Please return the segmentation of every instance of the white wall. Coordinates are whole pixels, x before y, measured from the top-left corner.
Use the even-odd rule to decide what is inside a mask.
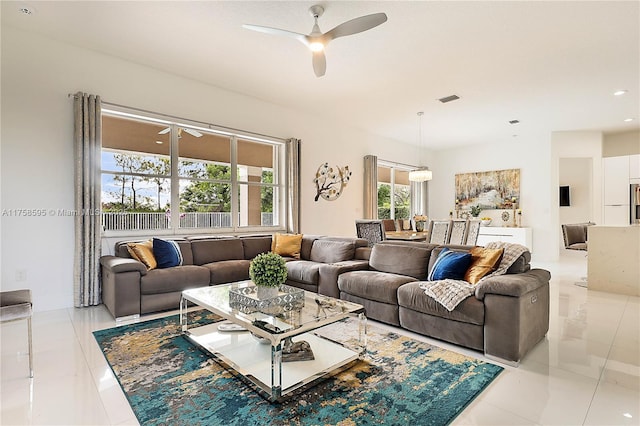
[[[111,57],[42,38],[37,35],[3,26],[1,38],[2,48],[1,78],[2,126],[1,203],[3,209],[73,209],[73,105],[67,94],[79,91],[101,95],[104,101],[285,138],[294,137],[302,139],[302,233],[355,236],[354,220],[362,216],[362,197],[363,156],[372,154],[388,160],[411,164],[418,156],[418,147],[378,137],[340,123],[309,115]],[[1,289],[32,288],[35,308],[40,311],[73,306],[73,218],[46,214],[42,217],[2,217]],[[315,194],[313,179],[318,166],[324,162],[339,166],[349,165],[354,175],[342,196],[336,201],[313,201]],[[26,271],[26,281],[16,281],[17,271]]]
[[[449,211],[454,210],[455,196],[455,174],[508,169],[520,169],[521,178],[520,197],[520,207],[522,211],[522,226],[531,227],[533,234],[533,242],[532,259],[537,260],[546,260],[551,259],[548,248],[554,244],[556,235],[550,228],[551,219],[549,190],[550,182],[549,164],[550,152],[550,144],[548,140],[539,140],[523,142],[491,143],[436,152],[431,163],[434,177],[430,184],[430,204],[431,218],[448,218]],[[480,215],[491,217],[493,221],[492,226],[501,225],[500,210],[485,210]]]
[[[570,186],[570,206],[559,207],[559,218],[560,224],[587,222],[593,219],[592,210],[593,205],[592,200],[592,162],[590,158],[559,158],[559,186]]]

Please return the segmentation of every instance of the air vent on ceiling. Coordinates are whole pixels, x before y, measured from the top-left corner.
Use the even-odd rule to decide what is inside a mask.
[[[460,97],[456,95],[452,95],[438,99],[441,103],[446,103],[460,99]]]
[[[513,125],[518,124],[521,122],[518,120],[510,120],[509,123]]]

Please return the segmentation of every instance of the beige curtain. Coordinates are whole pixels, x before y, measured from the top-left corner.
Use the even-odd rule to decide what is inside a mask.
[[[101,292],[99,278],[99,262],[101,247],[101,226],[100,203],[101,191],[100,176],[101,140],[101,104],[100,97],[79,92],[74,95],[74,108],[75,130],[74,136],[75,150],[75,208],[78,213],[75,217],[74,306],[79,307],[101,304]]]
[[[286,188],[287,196],[286,227],[288,233],[300,233],[300,146],[301,140],[292,138],[287,140],[286,147]]]
[[[378,169],[377,164],[377,156],[372,155],[368,155],[364,157],[364,204],[363,209],[364,219],[378,219],[378,210],[377,185],[378,177],[377,173]]]

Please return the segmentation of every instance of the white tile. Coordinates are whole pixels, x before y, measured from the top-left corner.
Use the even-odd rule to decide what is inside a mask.
[[[586,425],[636,425],[640,424],[640,393],[629,389],[605,382],[601,382],[598,386],[592,403],[584,423]]]
[[[595,379],[599,379],[601,375],[611,346],[592,341],[577,339],[545,339],[532,350],[526,357],[526,361],[532,361],[589,377]]]
[[[477,399],[462,412],[452,423],[452,425],[481,425],[504,426],[516,426],[520,425],[524,426],[533,425],[537,425],[538,423],[528,420],[513,413],[493,405],[482,400]]]
[[[555,424],[560,425],[570,425],[582,423],[597,385],[597,380],[556,368],[530,361],[522,363],[518,369],[504,370],[491,387],[490,392],[483,396],[483,400],[507,411],[515,413],[529,421],[547,425]]]
[[[636,392],[640,392],[640,348],[631,346],[616,346],[614,345],[611,350],[604,369],[602,380],[614,384],[627,388]]]

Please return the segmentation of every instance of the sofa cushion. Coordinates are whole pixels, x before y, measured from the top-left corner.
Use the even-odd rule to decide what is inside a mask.
[[[174,241],[153,238],[153,253],[156,259],[158,268],[167,268],[182,265],[183,260],[180,248],[176,242]]]
[[[504,251],[504,249],[486,249],[482,247],[473,247],[470,251],[472,258],[471,263],[464,276],[464,280],[472,284],[475,284],[483,277],[496,269],[499,264]]]
[[[244,258],[250,260],[259,254],[269,252],[271,248],[272,242],[272,236],[256,236],[254,237],[242,237],[241,240],[243,245],[244,253]]]
[[[203,265],[205,267],[210,271],[210,284],[213,285],[248,280],[249,278],[249,274],[250,260],[241,259],[239,260],[232,260],[220,261]]]
[[[324,237],[320,235],[312,235],[304,234],[302,240],[301,244],[300,259],[303,260],[310,260],[311,253],[312,247],[315,241]]]
[[[224,239],[198,240],[191,241],[191,245],[193,253],[193,263],[196,265],[202,265],[219,261],[228,260],[239,260],[244,259],[244,251],[242,241],[237,238],[226,238]]]
[[[325,240],[321,239],[314,242],[311,250],[310,259],[311,261],[325,263],[335,263],[353,259],[355,251],[355,242]]]
[[[399,306],[430,315],[452,320],[479,325],[484,325],[484,303],[473,296],[464,299],[451,313],[443,306],[432,298],[426,295],[425,291],[420,288],[420,282],[413,282],[402,286],[398,290],[398,302]]]
[[[141,262],[146,266],[149,271],[157,267],[157,262],[154,255],[153,250],[153,244],[152,240],[139,243],[127,243],[127,247],[128,251],[132,258]]]
[[[303,236],[302,234],[280,234],[276,233],[278,234],[274,234],[272,242],[271,251],[282,256],[288,257],[292,257],[298,259],[300,258],[301,245]]]
[[[409,276],[424,280],[427,276],[427,269],[431,250],[419,247],[406,246],[402,245],[387,245],[377,244],[373,246],[370,258],[370,267],[375,270],[382,272],[386,272]]]
[[[303,260],[294,260],[286,263],[288,274],[288,279],[291,280],[309,284],[312,284],[317,286],[319,278],[319,269],[322,264],[320,263]]]
[[[471,262],[471,254],[468,252],[457,252],[445,248],[439,254],[428,277],[428,281],[442,280],[447,279],[462,280]]]
[[[208,269],[200,266],[188,265],[183,265],[170,268],[150,270],[146,275],[141,277],[140,294],[155,294],[179,291],[190,288],[205,286],[209,285],[210,273]]]
[[[398,305],[397,291],[399,287],[405,284],[417,280],[412,277],[390,273],[374,271],[353,271],[344,273],[338,275],[338,286],[341,292],[346,293],[366,299],[389,304]]]

